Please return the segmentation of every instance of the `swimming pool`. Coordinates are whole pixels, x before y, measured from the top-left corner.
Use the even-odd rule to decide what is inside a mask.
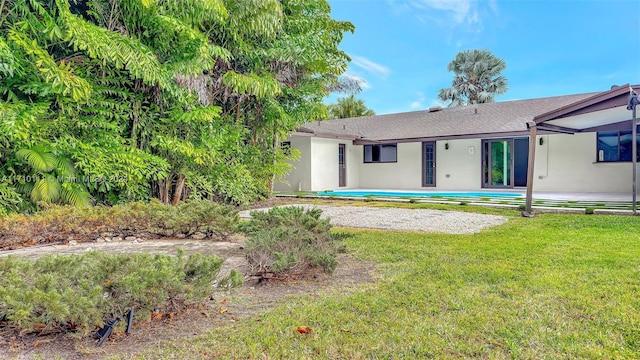
[[[431,191],[391,191],[369,190],[335,190],[333,191],[325,191],[317,192],[318,195],[323,196],[336,196],[359,197],[371,196],[384,197],[444,197],[448,198],[471,197],[508,197],[512,198],[525,196],[519,193],[495,192],[481,192],[459,191],[453,192]]]

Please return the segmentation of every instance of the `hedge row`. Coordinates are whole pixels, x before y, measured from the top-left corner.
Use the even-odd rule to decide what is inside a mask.
[[[69,206],[52,206],[33,215],[12,215],[0,220],[0,249],[11,249],[31,245],[72,240],[81,241],[92,241],[106,233],[118,234],[120,237],[146,235],[160,237],[189,236],[198,232],[209,238],[214,237],[225,237],[237,231],[239,221],[238,212],[235,208],[206,200],[185,202],[175,206],[166,205],[156,200],[147,203],[133,203],[108,207],[90,207],[80,208]]]

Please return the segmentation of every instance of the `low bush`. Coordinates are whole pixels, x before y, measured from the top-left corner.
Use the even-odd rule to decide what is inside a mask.
[[[179,233],[190,235],[199,232],[204,234],[208,237],[226,237],[237,230],[237,226],[239,222],[238,212],[235,208],[210,201],[204,200],[185,202],[181,203],[176,206],[171,206],[165,205],[156,200],[151,202],[147,207],[149,220],[151,225],[147,231],[154,234],[165,236],[173,236]],[[143,204],[142,208],[144,211],[145,207]]]
[[[299,273],[314,268],[320,269],[329,274],[333,273],[337,265],[336,255],[340,248],[339,239],[343,235],[335,235],[330,232],[331,226],[329,219],[321,219],[322,210],[318,209],[305,210],[301,207],[275,207],[266,212],[258,211],[251,212],[251,220],[241,226],[248,236],[246,243],[247,258],[254,274],[261,275],[270,273],[277,274],[286,274]]]
[[[108,207],[91,207],[79,208],[71,206],[51,206],[42,211],[32,215],[21,215],[13,214],[0,221],[0,249],[9,249],[29,245],[71,240],[80,241],[92,241],[106,233],[123,237],[142,234],[148,234],[152,236],[174,236],[181,234],[188,236],[200,231],[207,237],[225,237],[236,231],[239,218],[235,208],[209,201],[192,201],[173,206],[163,204],[156,200],[146,203],[133,203]]]
[[[103,325],[107,319],[123,314],[130,309],[134,309],[136,321],[149,319],[151,312],[170,312],[202,300],[211,293],[213,280],[219,271],[223,261],[216,256],[191,255],[187,256],[180,254],[176,257],[167,255],[131,254],[111,254],[96,252],[90,252],[82,255],[56,256],[44,256],[34,261],[12,257],[0,258],[0,317],[10,327],[25,333],[71,332],[78,336],[84,335]]]
[[[217,284],[217,287],[222,288],[230,288],[237,287],[241,286],[244,282],[244,275],[240,272],[232,268],[228,274],[220,279]]]

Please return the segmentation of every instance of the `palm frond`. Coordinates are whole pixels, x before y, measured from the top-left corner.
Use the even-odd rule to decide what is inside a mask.
[[[75,167],[71,161],[70,159],[63,157],[58,157],[56,162],[55,169],[56,169],[58,174],[64,177],[73,177],[76,173]]]
[[[75,183],[65,182],[61,188],[60,199],[63,203],[73,205],[79,207],[84,207],[90,205],[90,195],[82,185]]]
[[[57,201],[60,197],[61,189],[61,185],[53,175],[47,174],[36,182],[33,189],[31,193],[31,200],[36,203],[41,201],[46,202],[52,203]]]
[[[31,148],[18,150],[16,153],[16,158],[19,160],[24,162],[28,165],[35,171],[41,173],[46,173],[51,171],[55,168],[58,161],[57,157],[50,152],[45,148],[40,146],[36,146]]]

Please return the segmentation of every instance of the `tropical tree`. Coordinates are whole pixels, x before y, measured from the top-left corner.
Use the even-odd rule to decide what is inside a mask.
[[[350,58],[337,48],[345,31],[353,31],[353,24],[332,19],[327,1],[319,0],[3,0],[0,7],[0,213],[19,209],[24,202],[108,203],[156,198],[173,205],[187,198],[207,198],[242,203],[269,195],[271,184],[287,170],[287,155],[280,150],[278,139],[305,122],[328,117],[322,101],[330,91],[354,88],[340,78]],[[38,179],[28,184],[24,179]]]
[[[502,74],[506,66],[505,61],[497,57],[487,50],[466,50],[458,53],[453,61],[448,64],[448,72],[454,72],[454,79],[450,88],[445,88],[440,90],[438,95],[439,99],[445,102],[449,102],[449,106],[457,106],[482,103],[490,103],[495,101],[495,96],[505,93],[508,89],[506,79]]]
[[[339,98],[335,104],[328,105],[329,117],[332,119],[345,118],[349,118],[367,116],[371,116],[375,115],[375,112],[367,107],[362,99],[356,99],[354,95],[349,96],[344,98]]]

